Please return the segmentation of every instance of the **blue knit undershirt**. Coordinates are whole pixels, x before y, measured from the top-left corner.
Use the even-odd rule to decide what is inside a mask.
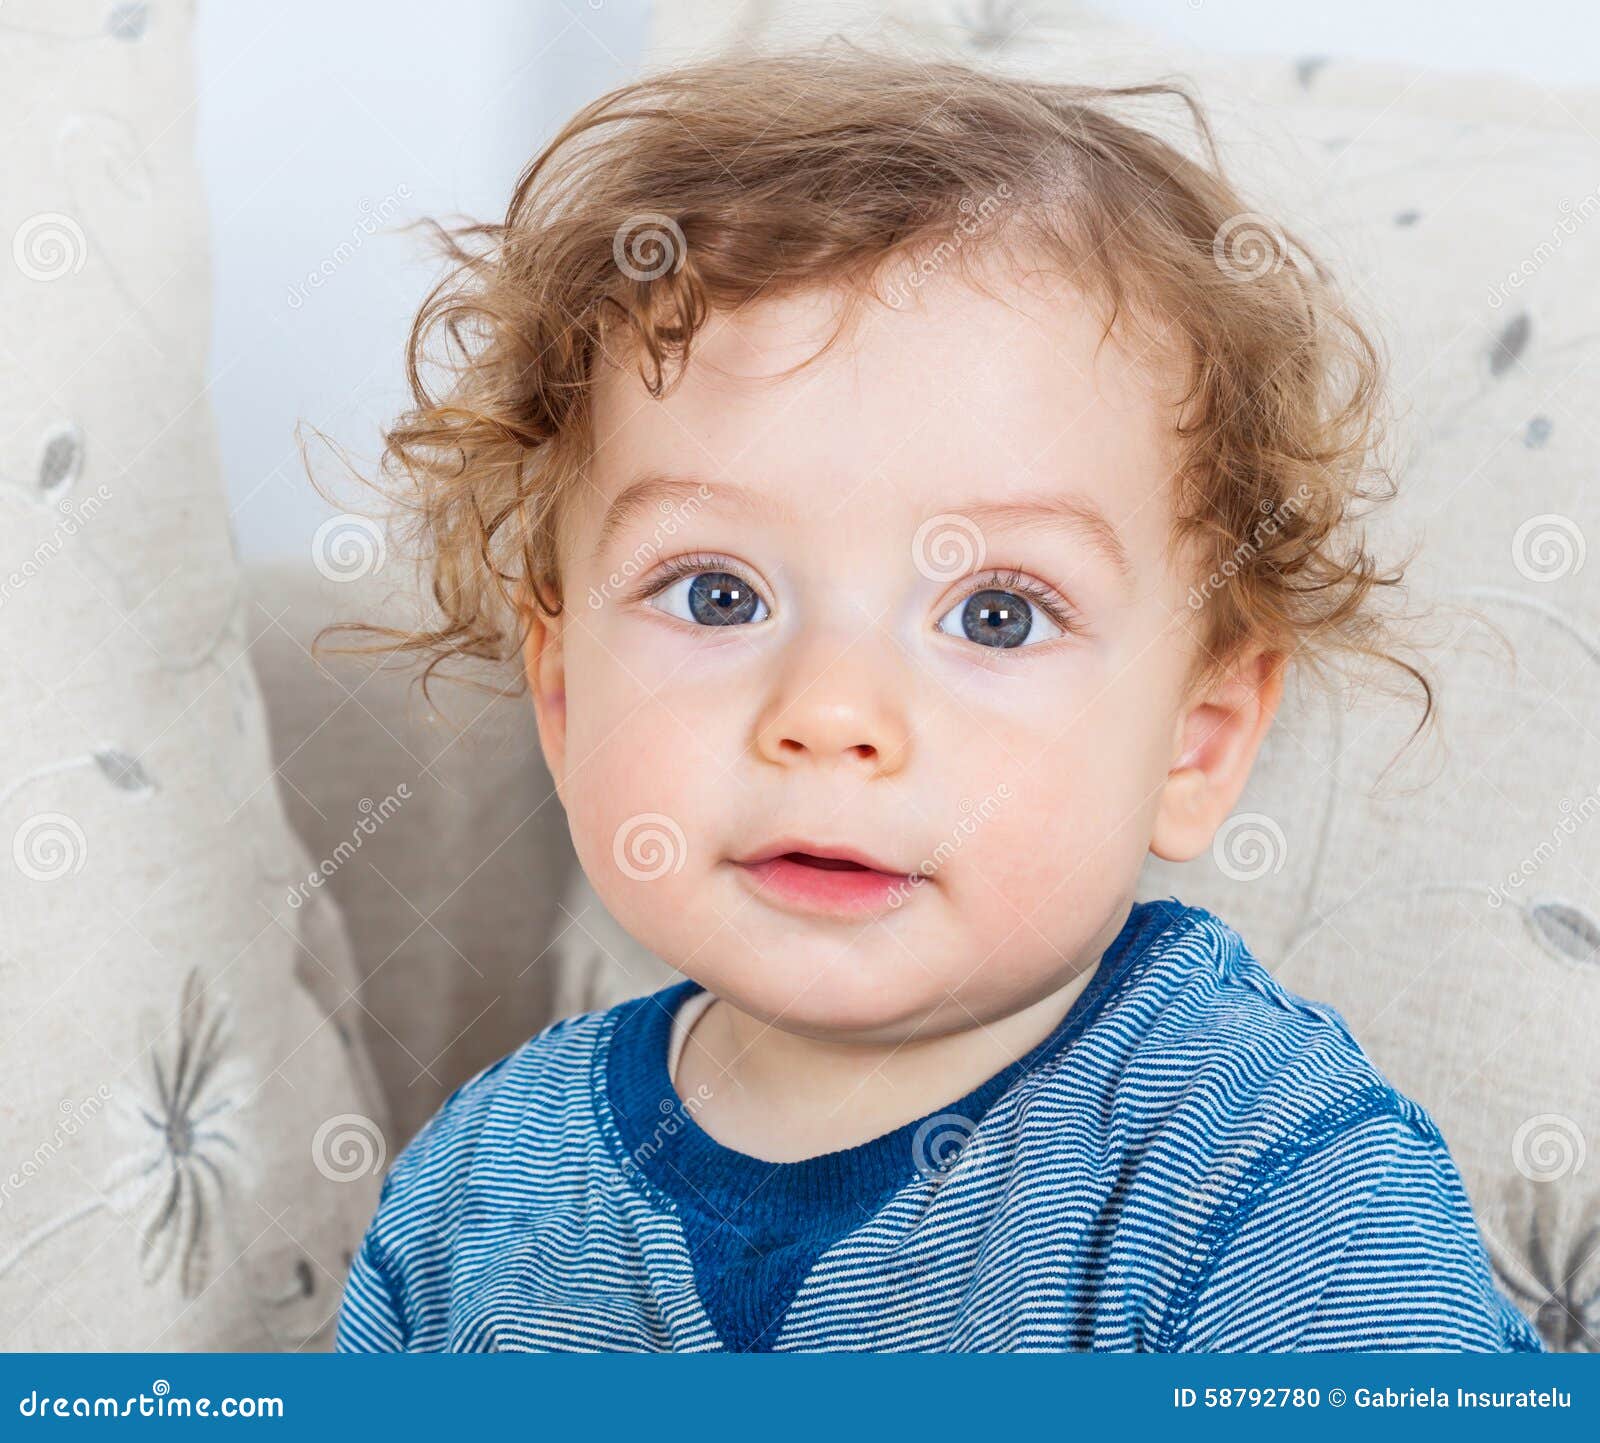
[[[944,1114],[955,1114],[974,1126],[1015,1081],[1057,1053],[1087,1026],[1143,943],[1171,919],[1166,903],[1136,905],[1067,1013],[1042,1042],[965,1095],[866,1143],[796,1162],[770,1162],[726,1147],[700,1128],[675,1088],[667,1067],[673,1018],[679,1006],[704,989],[692,979],[626,1005],[615,1032],[606,1068],[607,1091],[622,1142],[651,1182],[676,1207],[687,1239],[700,1298],[719,1336],[731,1352],[769,1352],[787,1308],[822,1253],[873,1216],[894,1193],[916,1177],[914,1140],[921,1126]],[[674,1119],[670,1134],[660,1127],[664,1116]]]

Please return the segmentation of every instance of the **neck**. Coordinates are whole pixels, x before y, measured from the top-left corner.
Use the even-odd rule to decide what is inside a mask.
[[[1103,953],[1124,925],[1131,903],[1120,904],[1073,965],[1045,993],[1008,1015],[956,1029],[892,1041],[831,1040],[786,1032],[718,997],[703,1013],[683,1046],[674,1082],[680,1097],[697,1093],[704,1101],[695,1121],[720,1144],[772,1162],[795,1161],[867,1142],[964,1096],[1049,1037],[1088,984]]]

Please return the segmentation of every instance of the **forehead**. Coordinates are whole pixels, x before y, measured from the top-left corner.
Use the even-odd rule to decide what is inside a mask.
[[[663,399],[651,398],[634,367],[604,366],[597,377],[594,416],[595,449],[586,506],[592,520],[641,476],[668,473],[773,493],[813,517],[874,515],[893,525],[921,520],[949,498],[984,495],[999,503],[1064,490],[1090,497],[1134,548],[1165,543],[1173,453],[1172,368],[1164,354],[1135,351],[1121,335],[1105,337],[1101,310],[1063,278],[1036,271],[1024,278],[991,270],[981,291],[952,272],[922,277],[914,288],[890,274],[899,307],[868,301],[830,351],[816,355],[842,317],[843,292],[815,289],[712,315],[694,342],[689,365]]]

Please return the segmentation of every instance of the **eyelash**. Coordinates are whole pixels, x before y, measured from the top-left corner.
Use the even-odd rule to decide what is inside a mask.
[[[669,560],[638,594],[637,600],[646,601],[670,588],[673,584],[685,577],[707,572],[727,572],[742,577],[747,568],[726,557],[702,553],[692,553]]]
[[[1074,612],[1057,594],[1015,569],[991,571],[973,579],[965,587],[960,595],[962,601],[984,590],[1001,590],[1024,597],[1039,608],[1064,634],[1079,635],[1083,629]],[[638,593],[636,600],[644,602],[664,592],[682,578],[706,572],[723,571],[742,576],[745,568],[727,557],[704,553],[692,553],[666,561],[659,572]]]
[[[1065,635],[1081,634],[1083,629],[1077,618],[1076,613],[1058,594],[1014,569],[987,572],[964,586],[961,596],[963,601],[982,591],[999,590],[1024,597],[1039,608]]]

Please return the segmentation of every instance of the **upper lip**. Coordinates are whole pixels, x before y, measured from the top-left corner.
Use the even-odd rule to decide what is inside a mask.
[[[902,869],[886,863],[857,848],[817,843],[801,838],[780,839],[736,860],[741,865],[756,865],[790,853],[800,853],[825,859],[850,862],[890,875],[907,875]]]

